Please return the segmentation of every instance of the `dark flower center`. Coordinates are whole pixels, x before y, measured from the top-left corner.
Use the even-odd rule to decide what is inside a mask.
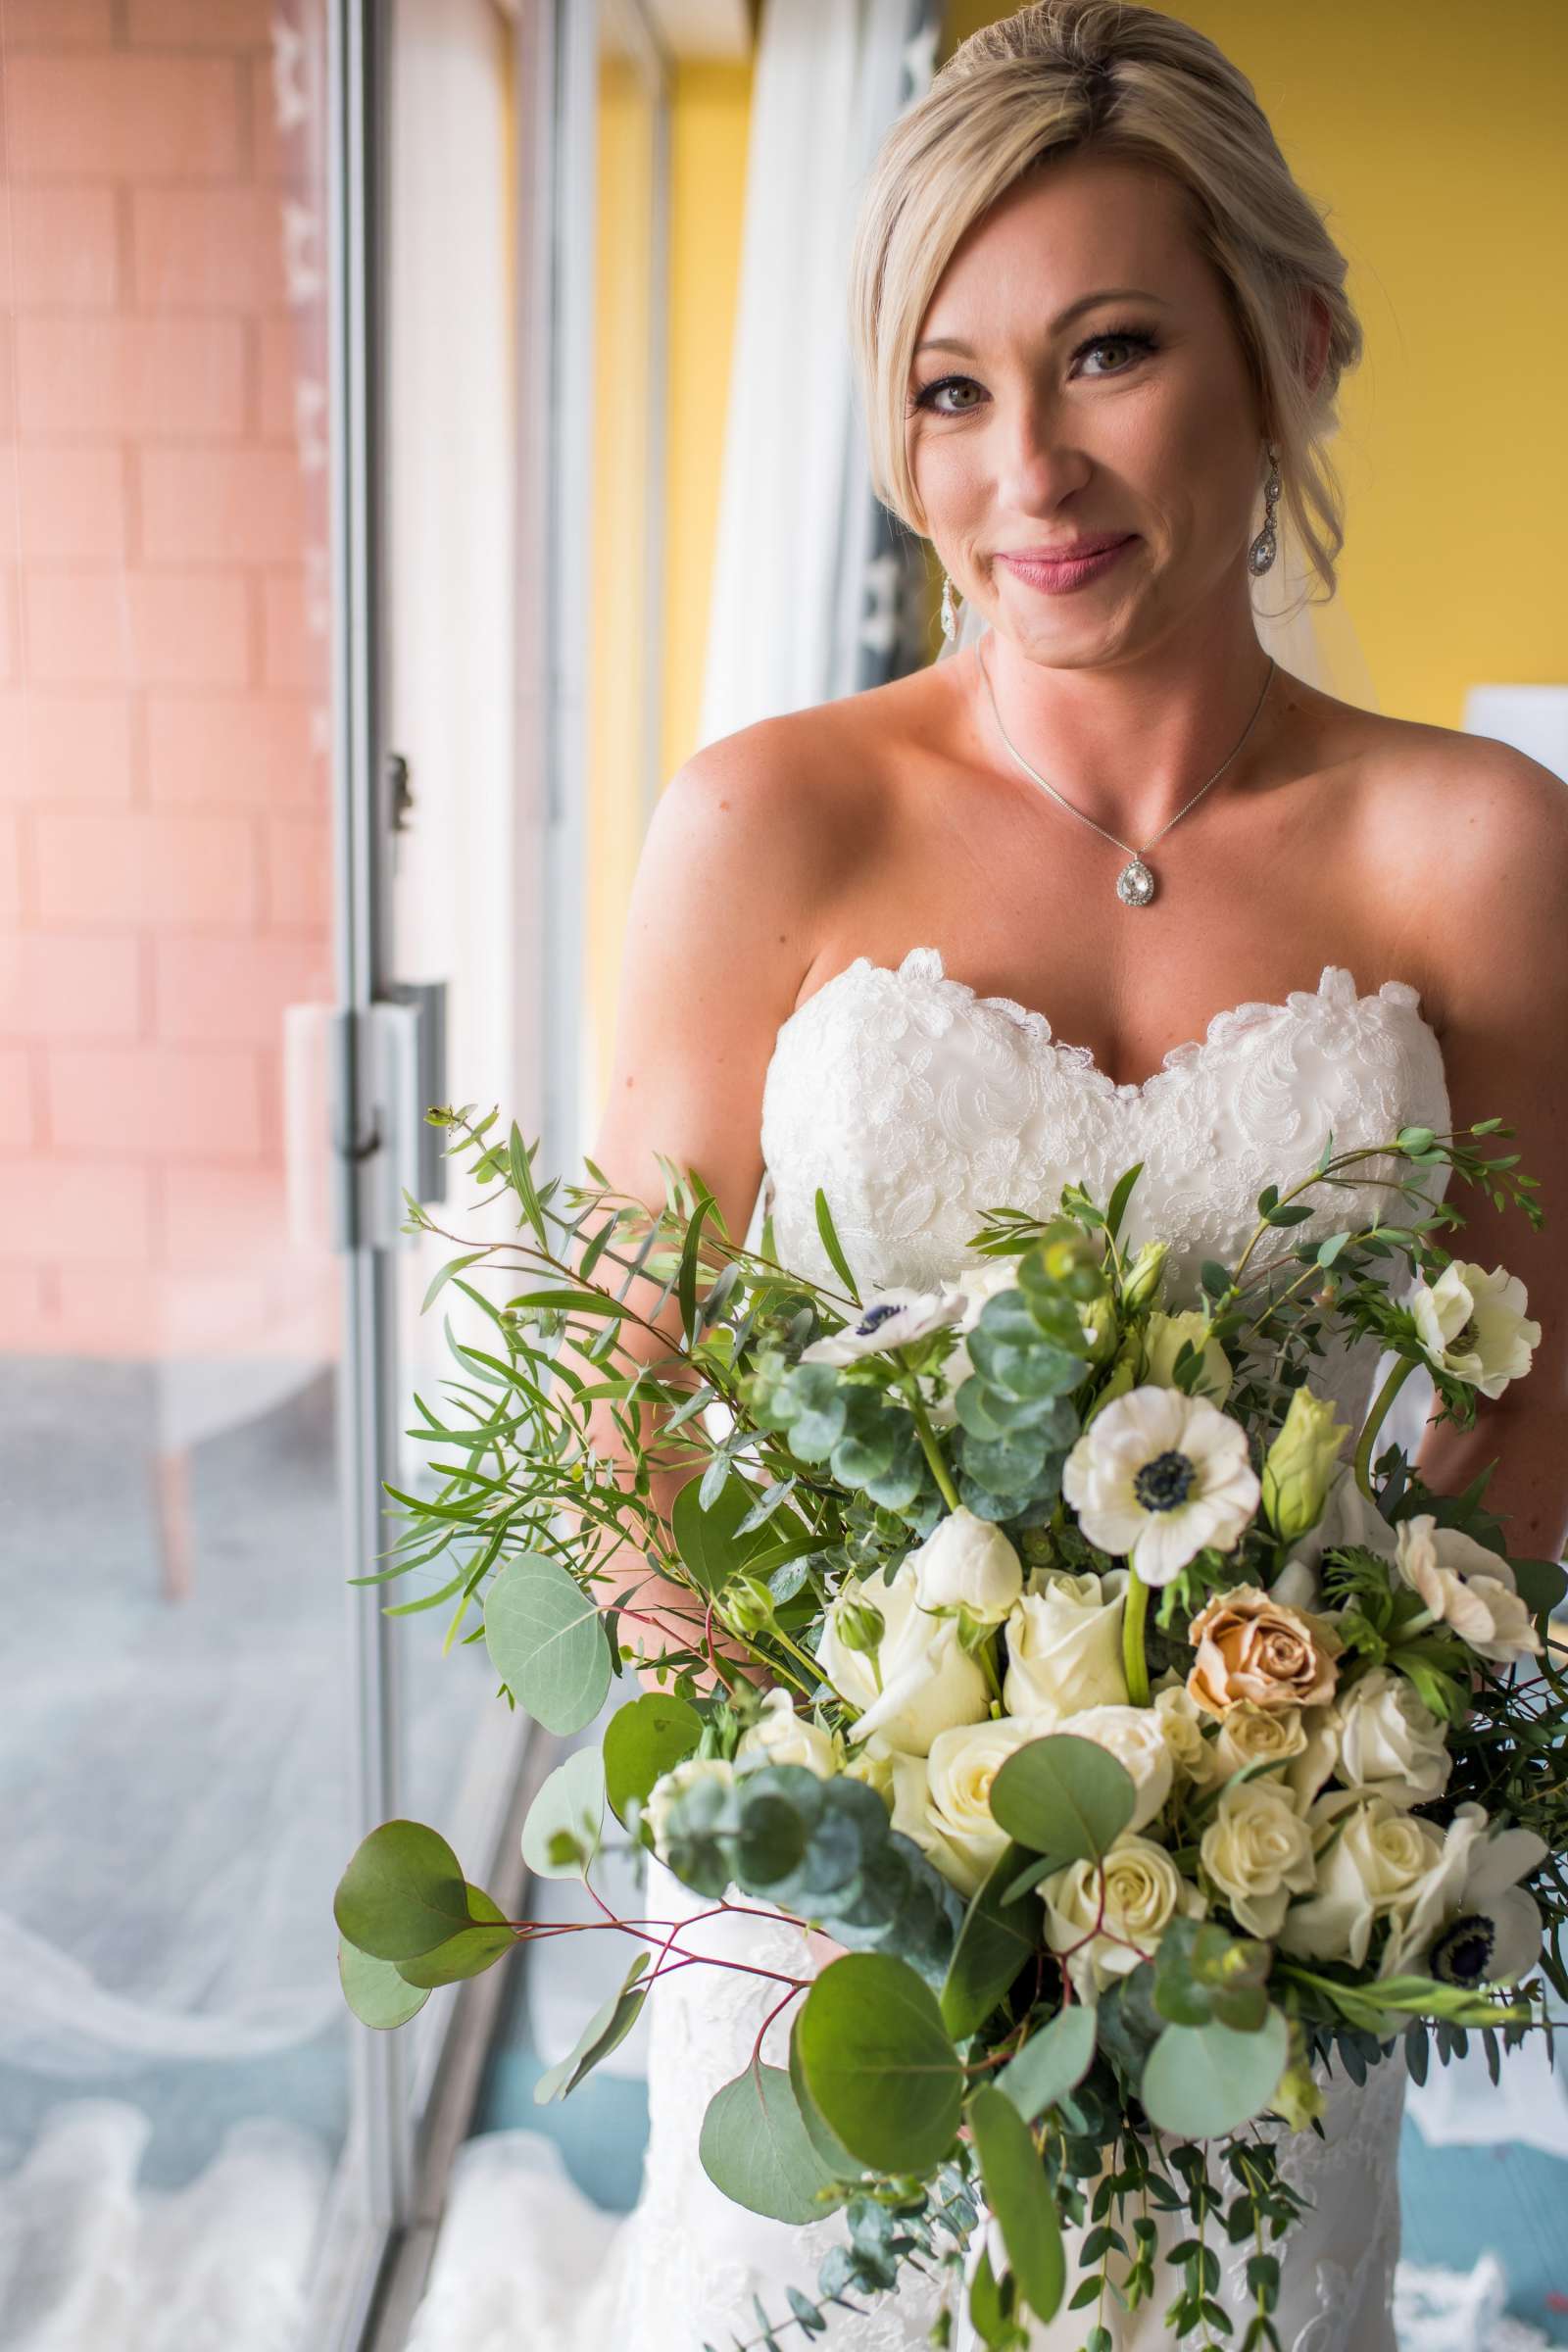
[[[854,1328],[857,1336],[868,1336],[876,1331],[884,1322],[903,1311],[897,1303],[881,1302],[871,1306]]]
[[[1431,1960],[1432,1974],[1441,1981],[1472,1987],[1486,1981],[1494,1948],[1496,1933],[1493,1921],[1483,1913],[1463,1916],[1449,1927],[1433,1947]]]
[[[1189,1456],[1179,1450],[1168,1449],[1147,1462],[1137,1473],[1134,1482],[1134,1493],[1141,1506],[1151,1512],[1174,1509],[1186,1499],[1196,1480],[1196,1468]]]

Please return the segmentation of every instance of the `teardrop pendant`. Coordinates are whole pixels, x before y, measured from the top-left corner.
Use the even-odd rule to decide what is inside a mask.
[[[1155,876],[1139,856],[1134,856],[1118,876],[1116,883],[1117,897],[1127,906],[1137,907],[1149,905],[1155,894]]]

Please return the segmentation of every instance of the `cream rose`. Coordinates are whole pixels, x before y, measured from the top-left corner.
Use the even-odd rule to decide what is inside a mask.
[[[1280,1927],[1292,1894],[1311,1893],[1317,1883],[1311,1832],[1287,1793],[1259,1778],[1221,1790],[1214,1817],[1202,1833],[1200,1849],[1203,1870],[1227,1902],[1239,1925],[1250,1935],[1271,1939]]]
[[[1122,1622],[1127,1576],[1124,1570],[1077,1575],[1057,1570],[1037,1575],[1006,1620],[1008,1664],[1004,1683],[1004,1701],[1009,1713],[1026,1715],[1069,1711],[1094,1705],[1126,1703],[1128,1693],[1122,1662]]]
[[[1151,1312],[1145,1331],[1143,1380],[1162,1388],[1174,1388],[1174,1365],[1184,1342],[1202,1353],[1202,1369],[1195,1392],[1218,1406],[1223,1406],[1232,1390],[1233,1372],[1222,1346],[1207,1334],[1209,1318],[1200,1309],[1165,1312],[1156,1308]]]
[[[1373,1667],[1342,1693],[1336,1709],[1337,1776],[1348,1788],[1374,1790],[1401,1808],[1427,1802],[1445,1789],[1451,1768],[1444,1723],[1425,1705],[1404,1675],[1386,1667]]]
[[[829,1606],[817,1655],[825,1678],[861,1715],[852,1731],[857,1745],[878,1734],[890,1748],[924,1755],[939,1733],[959,1724],[979,1722],[988,1712],[989,1697],[982,1668],[958,1644],[956,1621],[936,1619],[920,1607],[915,1571],[906,1557],[889,1583],[878,1579],[848,1585]],[[881,1613],[885,1626],[875,1659],[842,1641],[838,1621],[845,1609],[867,1600]]]
[[[1017,1551],[1000,1528],[959,1504],[906,1560],[914,1567],[919,1603],[927,1610],[962,1608],[981,1623],[998,1624],[1006,1616],[1023,1592],[1023,1570]]]
[[[1184,1683],[1176,1681],[1153,1692],[1152,1710],[1167,1745],[1175,1772],[1199,1788],[1209,1787],[1215,1776],[1212,1761],[1214,1744],[1204,1737],[1203,1725],[1210,1720],[1197,1708]]]
[[[739,1769],[754,1769],[762,1764],[797,1764],[823,1778],[832,1777],[839,1767],[841,1744],[830,1732],[810,1716],[796,1714],[788,1690],[774,1688],[764,1695],[760,1716],[743,1735],[737,1746],[736,1763]]]
[[[1129,1834],[1143,1830],[1155,1818],[1169,1795],[1173,1779],[1173,1761],[1160,1719],[1153,1709],[1107,1703],[1055,1719],[1050,1728],[1054,1732],[1090,1740],[1105,1749],[1125,1768],[1135,1784],[1135,1809],[1126,1827]]]
[[[1327,1621],[1276,1600],[1255,1586],[1245,1585],[1215,1595],[1191,1623],[1190,1638],[1199,1655],[1188,1676],[1188,1688],[1198,1706],[1220,1717],[1245,1698],[1266,1708],[1321,1703],[1333,1693],[1338,1670],[1335,1661],[1344,1644]]]
[[[1434,1618],[1443,1621],[1480,1656],[1497,1664],[1510,1664],[1541,1651],[1541,1638],[1518,1591],[1513,1571],[1507,1560],[1457,1529],[1440,1527],[1432,1514],[1418,1514],[1398,1524],[1396,1562],[1399,1577],[1416,1592]]]
[[[1332,1789],[1314,1803],[1306,1818],[1313,1835],[1317,1865],[1316,1892],[1289,1907],[1274,1938],[1283,1948],[1301,1958],[1348,1962],[1357,1970],[1364,1965],[1375,1924],[1408,1905],[1442,1851],[1442,1833],[1379,1795],[1356,1797]]]
[[[1453,1259],[1434,1286],[1418,1281],[1407,1299],[1422,1344],[1433,1365],[1494,1400],[1512,1380],[1526,1376],[1542,1337],[1542,1325],[1526,1316],[1527,1295],[1523,1282],[1498,1264],[1489,1272],[1478,1264]]]
[[[1008,1756],[1040,1735],[1040,1728],[1023,1719],[1008,1717],[972,1726],[961,1726],[938,1735],[926,1762],[925,1838],[915,1835],[943,1870],[965,1894],[972,1894],[1008,1843],[1007,1834],[999,1827],[991,1813],[990,1792],[998,1771]]]
[[[1066,1956],[1067,1973],[1079,1997],[1092,1998],[1112,1979],[1130,1973],[1144,1956],[1152,1953],[1173,1917],[1202,1917],[1205,1907],[1201,1892],[1179,1873],[1165,1848],[1133,1833],[1122,1833],[1103,1857],[1104,1906],[1101,1931],[1095,1928],[1101,1913],[1101,1865],[1079,1860],[1043,1882],[1047,1942],[1054,1951]]]

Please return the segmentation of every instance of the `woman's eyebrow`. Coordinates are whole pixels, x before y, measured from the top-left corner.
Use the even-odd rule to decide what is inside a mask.
[[[1083,312],[1106,301],[1136,299],[1166,307],[1161,298],[1148,290],[1134,287],[1101,289],[1082,296],[1060,313],[1051,323],[1051,332],[1057,333]],[[957,337],[925,338],[915,348],[914,357],[927,350],[947,350],[967,357],[979,357],[972,346]]]

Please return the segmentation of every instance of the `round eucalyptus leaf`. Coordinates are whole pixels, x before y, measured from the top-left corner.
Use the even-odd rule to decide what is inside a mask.
[[[1081,2001],[1064,2008],[1025,2044],[997,2078],[996,2088],[1013,2103],[1025,2123],[1031,2123],[1078,2086],[1092,2066],[1096,2047],[1097,2014],[1093,2005]]]
[[[602,1838],[606,1778],[604,1757],[598,1748],[584,1747],[575,1751],[546,1777],[530,1805],[521,1836],[521,1856],[536,1876],[566,1878],[579,1876],[597,1852]]]
[[[788,2071],[797,2110],[818,2162],[834,2180],[845,2181],[858,2180],[867,2170],[862,2161],[852,2154],[830,2130],[810,2096],[801,2064],[797,2036],[792,2033],[789,2040]]]
[[[953,2147],[962,2110],[963,2071],[933,1992],[906,1964],[879,1953],[853,1953],[831,1963],[816,1980],[795,2021],[806,2089],[831,2132],[868,2167],[891,2174],[926,2174],[944,2160]]]
[[[1139,2091],[1142,2102],[1154,2128],[1194,2139],[1230,2133],[1268,2106],[1289,2060],[1289,2030],[1284,2013],[1271,2005],[1262,2026],[1256,2032],[1241,2032],[1217,2022],[1198,2027],[1171,2025],[1160,2034],[1148,2060]]]
[[[549,1730],[564,1737],[584,1727],[602,1706],[611,1679],[610,1651],[598,1604],[553,1557],[526,1551],[507,1563],[487,1591],[484,1612],[484,1636],[495,1670],[525,1710]]]
[[[1133,1778],[1118,1760],[1095,1742],[1069,1734],[1052,1734],[1018,1748],[1004,1760],[992,1785],[990,1801],[994,1819],[1010,1837],[1033,1851],[1052,1855],[1063,1866],[1075,1860],[1100,1860],[1131,1818],[1137,1801]]]
[[[706,2110],[698,2150],[704,2171],[721,2192],[746,2209],[781,2222],[797,2225],[819,2219],[843,2202],[843,2190],[813,2145],[786,2072],[762,2065],[751,2067],[716,2092]]]
[[[1014,2280],[1031,2313],[1043,2323],[1052,2319],[1059,2306],[1065,2283],[1065,2256],[1057,2214],[1032,2135],[1017,2109],[999,2087],[987,2084],[976,2090],[967,2101],[966,2113],[978,2159],[986,2199],[998,2223]]]
[[[396,2029],[414,2016],[429,1997],[428,1988],[413,1987],[392,1963],[362,1952],[340,1936],[338,1960],[340,1980],[347,2003],[364,2025],[379,2030]]]
[[[393,1820],[370,1832],[356,1851],[335,1891],[333,1909],[337,1926],[347,1941],[368,1956],[394,1962],[418,1958],[471,1924],[466,1887],[456,1855],[435,1831],[413,1821]]]
[[[631,1801],[644,1802],[661,1776],[694,1752],[702,1736],[702,1719],[688,1702],[674,1694],[655,1690],[619,1708],[607,1726],[603,1742],[604,1781],[609,1803],[623,1824]]]
[[[541,2075],[533,2089],[535,2104],[546,2104],[568,2095],[588,2073],[623,2040],[638,2018],[650,1987],[636,1982],[650,1965],[651,1955],[645,1948],[634,1957],[620,1990],[604,2003],[584,2029],[572,2050],[564,2059]]]

